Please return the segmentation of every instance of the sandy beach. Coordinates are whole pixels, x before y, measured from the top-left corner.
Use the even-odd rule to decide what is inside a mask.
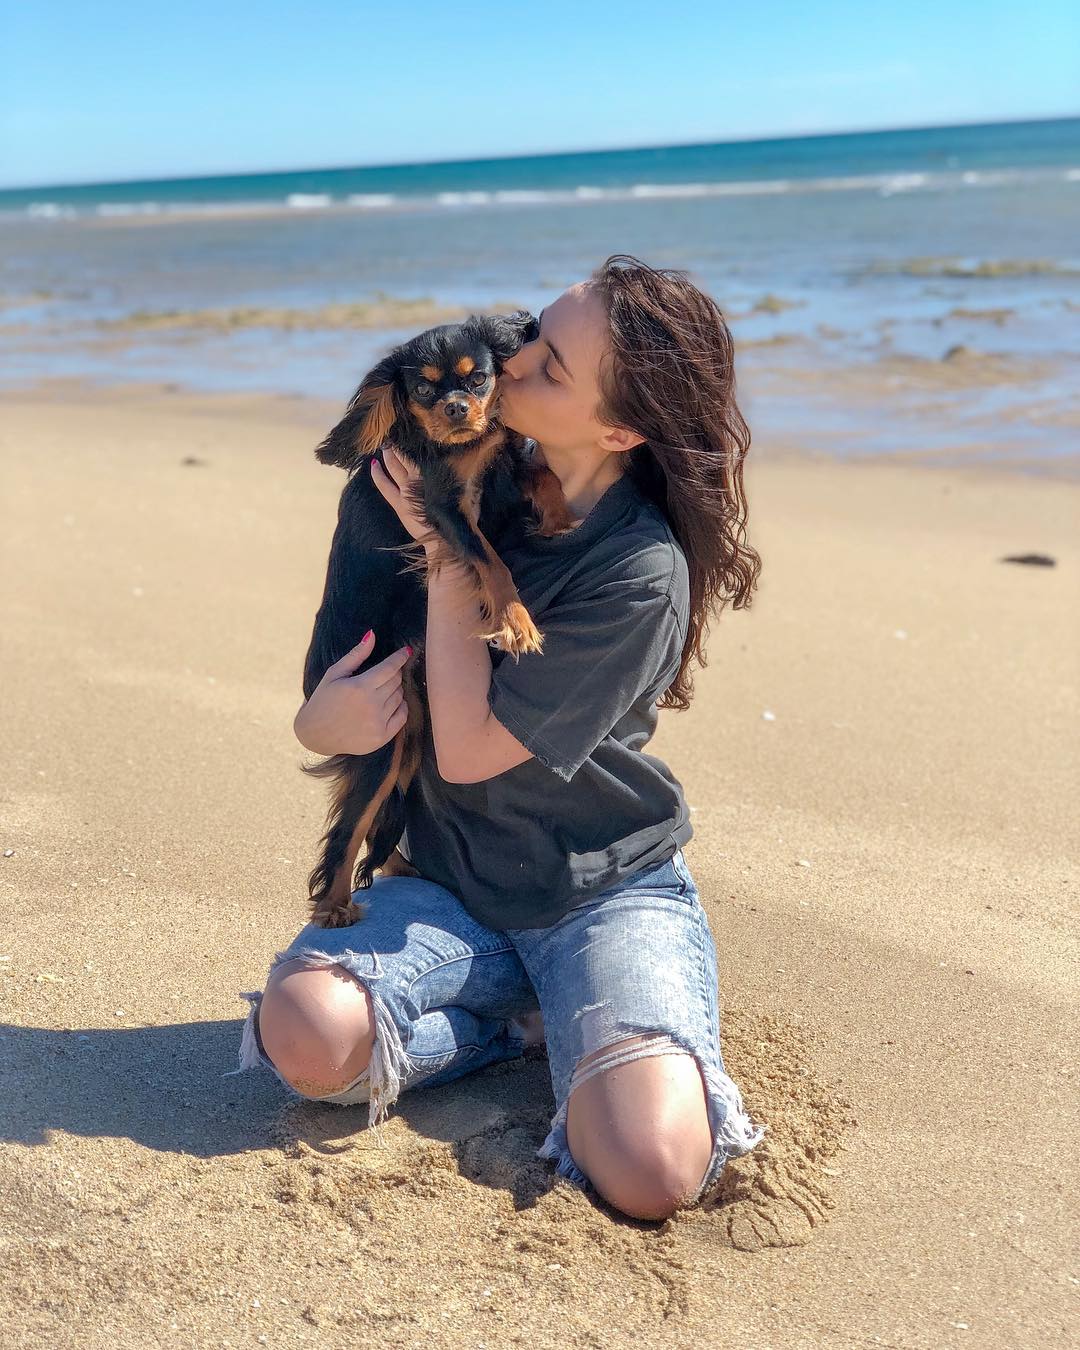
[[[365,1128],[368,1110],[299,1101],[269,1073],[234,1076],[245,1002],[304,921],[305,882],[324,822],[324,785],[305,777],[291,724],[343,478],[311,453],[338,410],[317,401],[56,383],[46,391],[5,392],[0,403],[4,729],[0,755],[0,1316],[8,1346],[644,1347],[1065,1347],[1077,1344],[1075,1028],[1077,972],[1080,483],[1062,476],[879,460],[845,464],[786,443],[755,446],[746,470],[752,541],[765,563],[753,610],[719,618],[689,712],[664,712],[652,746],[684,784],[696,833],[686,850],[719,951],[725,1063],[767,1139],[730,1168],[709,1204],[660,1224],[635,1222],[560,1181],[535,1155],[553,1111],[547,1063],[539,1054],[398,1100],[378,1149]],[[1002,562],[1033,551],[1054,557],[1055,567]]]

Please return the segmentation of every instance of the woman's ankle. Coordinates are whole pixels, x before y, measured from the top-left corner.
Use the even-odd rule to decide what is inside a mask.
[[[509,1024],[516,1034],[523,1038],[527,1047],[543,1044],[547,1041],[541,1012],[537,1010],[509,1020]]]

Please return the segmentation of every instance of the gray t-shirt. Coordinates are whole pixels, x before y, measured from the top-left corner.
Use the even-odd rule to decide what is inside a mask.
[[[662,513],[625,474],[606,490],[577,528],[559,537],[492,540],[543,636],[543,652],[514,658],[492,647],[491,713],[536,757],[482,782],[448,783],[439,775],[430,726],[426,725],[421,763],[406,796],[406,833],[401,848],[423,876],[449,888],[476,920],[494,929],[546,927],[619,879],[664,861],[693,836],[682,786],[661,760],[642,751],[657,727],[657,703],[678,672],[689,620],[689,575],[685,557]]]

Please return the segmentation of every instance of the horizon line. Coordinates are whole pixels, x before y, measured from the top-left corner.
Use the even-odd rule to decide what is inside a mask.
[[[230,178],[250,178],[308,173],[327,173],[374,169],[412,168],[497,163],[509,161],[641,151],[655,149],[676,149],[741,144],[764,144],[791,140],[839,138],[862,135],[881,135],[905,131],[949,130],[970,127],[1012,126],[1080,120],[1080,112],[1059,115],[940,123],[936,122],[883,127],[850,127],[843,130],[821,130],[765,135],[758,133],[719,140],[683,141],[526,152],[522,154],[501,154],[467,158],[395,161],[338,165],[320,165],[267,169],[254,169],[175,174],[166,176],[0,185],[0,193],[86,187],[119,187],[131,185],[199,181]]]

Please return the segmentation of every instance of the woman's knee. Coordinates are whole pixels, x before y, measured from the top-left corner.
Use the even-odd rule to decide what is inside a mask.
[[[271,973],[259,1007],[258,1020],[262,1046],[282,1077],[301,1095],[319,1097],[341,1091],[369,1066],[375,1036],[375,1025],[370,996],[361,983],[341,965],[313,966],[299,958],[279,964]]]
[[[576,1164],[606,1201],[630,1216],[643,1219],[666,1219],[698,1190],[711,1160],[713,1145],[703,1077],[696,1059],[688,1053],[643,1057],[594,1074],[571,1092],[567,1112],[567,1143]],[[647,1038],[635,1037],[621,1043],[630,1046]]]

